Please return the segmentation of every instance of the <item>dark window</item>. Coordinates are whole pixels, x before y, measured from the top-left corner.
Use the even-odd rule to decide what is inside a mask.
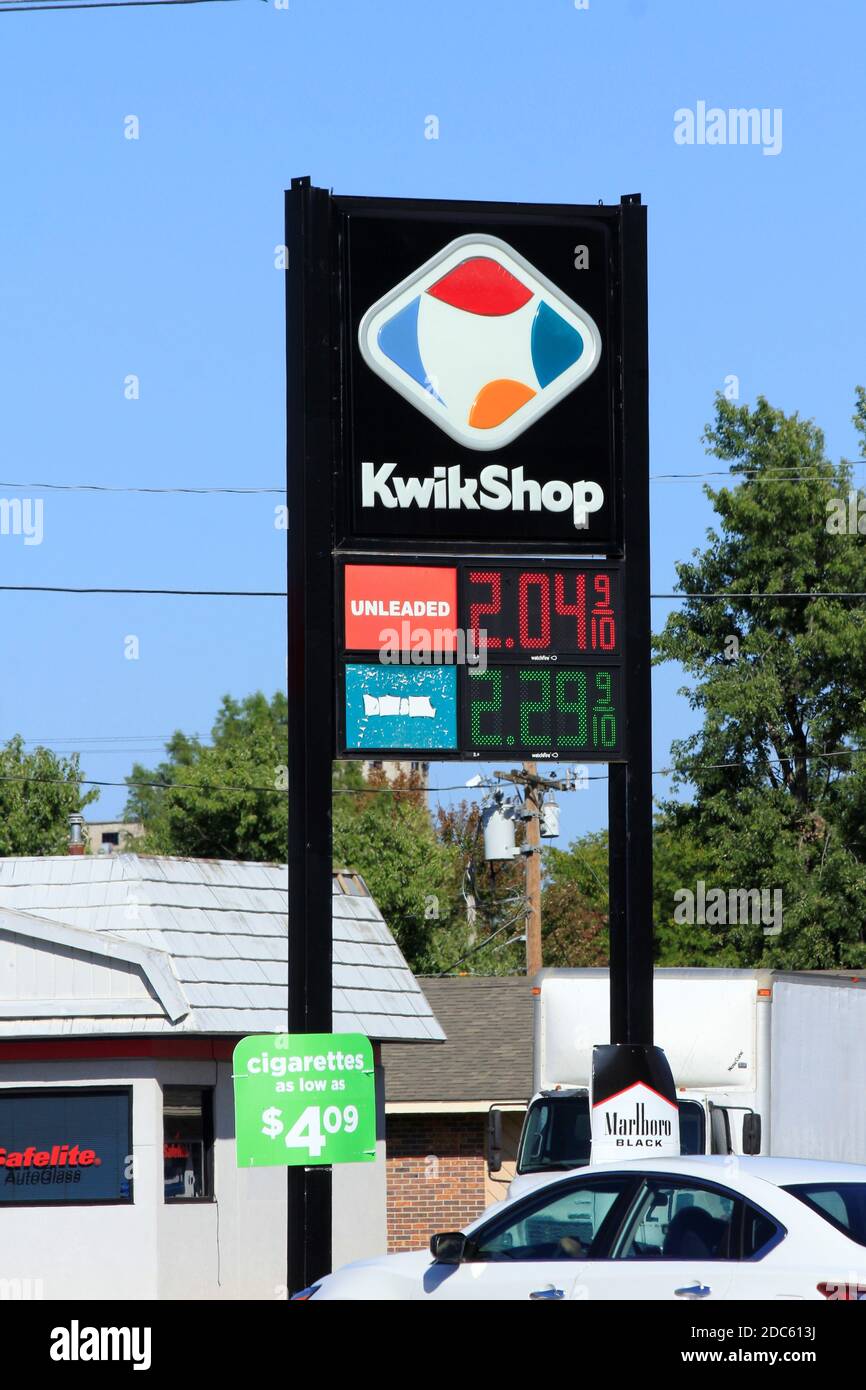
[[[213,1192],[213,1091],[209,1088],[165,1086],[163,1090],[164,1138],[164,1188],[166,1201],[198,1199],[212,1199]]]
[[[682,1155],[703,1154],[706,1150],[706,1119],[703,1106],[697,1101],[680,1100],[678,1104],[680,1124],[680,1146]]]
[[[800,1200],[830,1224],[857,1243],[866,1246],[866,1183],[827,1182],[789,1185],[783,1189]]]
[[[127,1090],[45,1089],[37,1091],[0,1090],[0,1203],[63,1203],[132,1202],[131,1091]]]
[[[550,1099],[542,1098],[531,1105],[524,1128],[518,1164],[519,1173],[528,1173],[560,1170],[586,1165],[590,1162],[591,1130],[588,1095],[583,1094],[575,1096],[560,1096]]]
[[[765,1213],[747,1203],[744,1208],[742,1258],[746,1259],[758,1257],[785,1235],[785,1231]]]
[[[119,832],[102,832],[102,843],[114,846],[119,846]]]
[[[702,1185],[691,1179],[660,1178],[647,1179],[614,1252],[614,1258],[630,1260],[725,1260],[736,1258],[738,1223],[741,1205],[736,1195]]]
[[[493,1220],[473,1237],[473,1247],[470,1258],[479,1261],[519,1261],[580,1260],[597,1257],[607,1239],[607,1234],[614,1226],[634,1184],[632,1174],[619,1174],[608,1178],[596,1178],[556,1185],[553,1192],[543,1192],[509,1210],[508,1214]]]

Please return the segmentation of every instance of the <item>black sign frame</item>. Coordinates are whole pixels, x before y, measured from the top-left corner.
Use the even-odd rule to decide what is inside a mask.
[[[627,760],[609,767],[611,1042],[642,1044],[653,1041],[653,1006],[651,681],[648,433],[647,227],[640,195],[626,195],[616,206],[539,205],[338,197],[302,178],[294,179],[286,198],[287,406],[289,759],[289,1031],[330,1032],[332,1019],[332,836],[331,761],[338,747],[335,702],[320,695],[336,686],[334,608],[335,558],[357,553],[499,556],[545,554],[623,558],[628,571],[624,591],[627,648],[624,669]],[[577,538],[522,527],[520,535],[488,535],[473,543],[466,535],[409,537],[407,529],[391,528],[384,534],[361,534],[352,526],[345,471],[349,409],[354,403],[346,366],[358,335],[350,314],[346,226],[352,216],[426,224],[441,232],[440,246],[454,239],[453,213],[458,207],[471,223],[505,239],[507,219],[559,220],[566,227],[576,218],[610,227],[606,298],[609,431],[614,442],[610,524]],[[288,1169],[288,1285],[294,1292],[331,1268],[331,1193],[329,1168]],[[526,432],[539,440],[567,404],[564,399]],[[580,398],[590,380],[570,394]]]
[[[335,540],[340,550],[385,551],[395,545],[433,554],[525,551],[528,546],[567,554],[623,554],[623,495],[625,463],[621,371],[623,353],[621,205],[568,205],[332,197],[334,248],[339,263],[341,424],[337,470]],[[474,234],[504,241],[529,262],[540,278],[601,321],[602,356],[593,374],[510,444],[490,452],[474,450],[454,441],[378,377],[362,359],[357,332],[365,313],[387,292],[453,241]],[[364,425],[381,448],[371,461],[376,467],[394,461],[417,469],[420,455],[426,462],[425,478],[434,464],[461,467],[470,478],[489,465],[509,470],[524,467],[531,482],[538,459],[555,453],[563,466],[551,475],[569,482],[588,471],[569,452],[580,447],[587,428],[605,454],[604,474],[610,517],[603,527],[592,518],[585,532],[558,521],[556,512],[536,518],[524,512],[473,512],[480,524],[472,530],[462,512],[427,510],[423,525],[415,526],[414,506],[392,518],[379,511],[380,525],[359,523],[360,466],[365,449]],[[588,247],[589,269],[575,269],[579,247]],[[377,229],[385,246],[358,248]],[[575,432],[570,444],[561,437],[571,428]]]

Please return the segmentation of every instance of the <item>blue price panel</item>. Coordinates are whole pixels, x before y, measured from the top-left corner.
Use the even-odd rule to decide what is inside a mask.
[[[467,670],[463,711],[461,749],[470,757],[500,756],[507,753],[534,758],[544,756],[602,762],[618,761],[624,756],[623,735],[624,718],[621,673],[617,667],[600,667],[496,665],[483,670]]]
[[[457,670],[453,667],[419,667],[403,665],[359,664],[345,665],[345,750],[389,751],[406,750],[453,751],[457,750]]]

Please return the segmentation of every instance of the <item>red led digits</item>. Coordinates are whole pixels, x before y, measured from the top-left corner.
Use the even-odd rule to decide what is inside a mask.
[[[479,617],[483,615],[495,615],[500,613],[502,580],[501,572],[496,571],[470,571],[469,581],[474,584],[488,584],[491,590],[490,603],[470,603],[470,627],[476,646],[476,650],[481,650],[482,645],[479,634]],[[488,636],[483,643],[484,648],[494,649],[502,647],[501,638]]]
[[[557,572],[554,579],[555,612],[560,617],[576,617],[576,651],[586,651],[586,577],[584,573],[576,574],[576,601],[573,605],[565,602],[565,575]]]
[[[550,647],[550,600],[548,575],[541,573],[525,572],[520,574],[518,599],[519,617],[519,632],[521,645],[527,649],[538,649]],[[539,590],[540,604],[540,634],[532,637],[529,632],[529,606],[528,591],[530,586],[537,586]]]
[[[595,576],[594,587],[597,597],[591,615],[591,644],[593,650],[612,651],[616,645],[615,619],[611,603],[611,592],[610,575],[600,574]]]

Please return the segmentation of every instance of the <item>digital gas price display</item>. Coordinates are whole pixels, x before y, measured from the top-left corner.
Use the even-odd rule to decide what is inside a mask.
[[[481,561],[386,563],[348,560],[338,568],[339,757],[410,755],[478,760],[502,756],[606,763],[624,758],[624,646],[621,569],[613,562]]]
[[[619,572],[614,569],[593,569],[583,565],[522,566],[481,564],[462,567],[461,608],[476,646],[486,651],[489,657],[528,659],[541,662],[568,661],[589,657],[609,660],[620,657],[620,609]]]

